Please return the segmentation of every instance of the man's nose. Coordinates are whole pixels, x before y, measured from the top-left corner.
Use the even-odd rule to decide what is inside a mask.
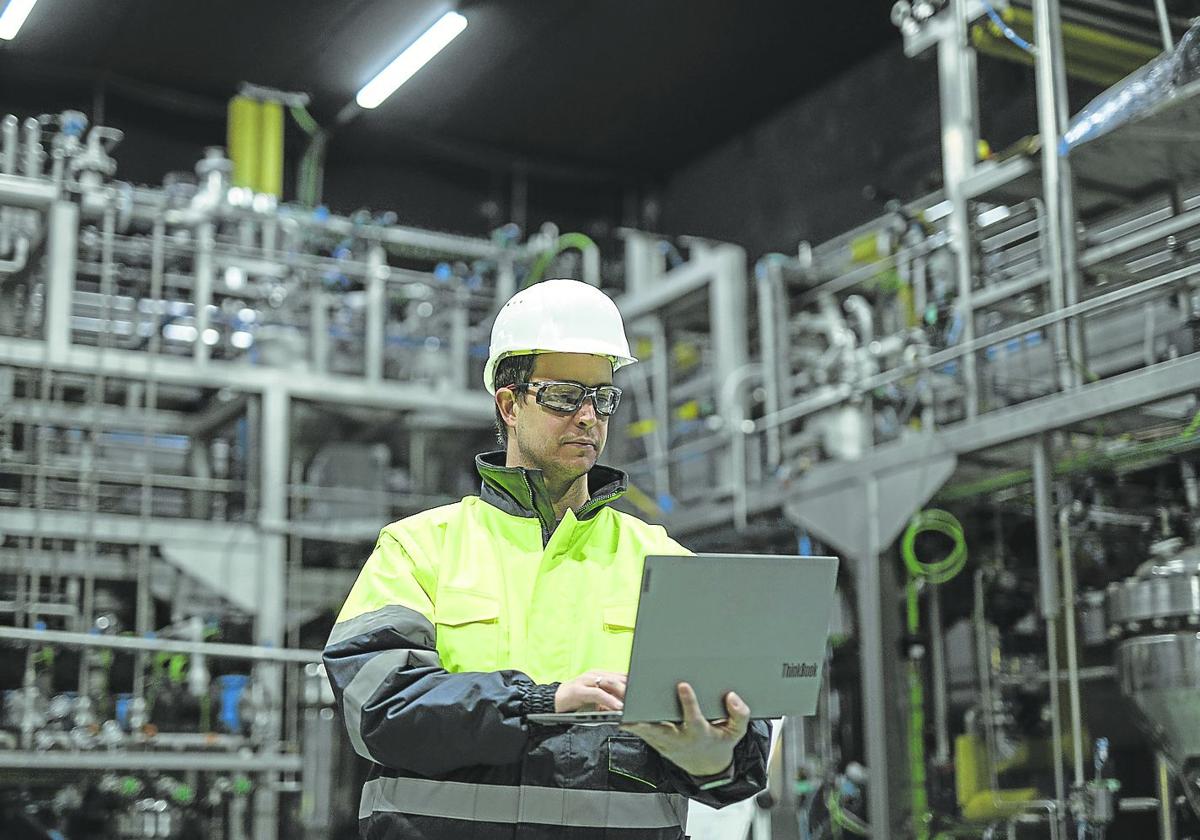
[[[585,398],[575,415],[577,422],[586,427],[589,427],[597,422],[598,416],[595,407],[595,396],[590,396]]]

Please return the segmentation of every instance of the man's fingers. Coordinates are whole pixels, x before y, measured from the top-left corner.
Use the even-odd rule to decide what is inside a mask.
[[[609,693],[623,701],[626,693],[626,681],[618,678],[622,675],[608,675],[597,678],[595,683],[597,687]]]
[[[726,725],[739,741],[746,732],[749,722],[750,710],[746,703],[736,693],[731,691],[725,696],[725,706],[730,715]]]
[[[601,710],[619,711],[623,709],[623,700],[601,687],[594,687],[585,690],[589,701],[593,703]]]
[[[677,692],[682,708],[684,725],[708,724],[704,718],[694,691],[690,684],[684,682],[677,685]]]

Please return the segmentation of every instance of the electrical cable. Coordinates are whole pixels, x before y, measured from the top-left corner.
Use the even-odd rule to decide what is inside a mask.
[[[300,203],[309,207],[316,207],[321,203],[322,191],[324,157],[329,135],[312,116],[304,106],[294,105],[288,109],[294,121],[310,138],[308,146],[300,162],[297,180],[297,198]]]
[[[831,820],[835,826],[862,837],[869,837],[871,833],[870,826],[855,815],[843,809],[840,802],[841,796],[840,791],[831,788],[826,798],[826,804]]]
[[[582,233],[565,233],[560,236],[554,246],[541,253],[534,262],[521,288],[526,288],[540,282],[553,259],[566,250],[573,248],[583,251],[588,248],[594,249],[598,247],[593,239]]]
[[[920,630],[919,597],[921,581],[934,585],[946,583],[960,573],[966,564],[968,555],[964,531],[958,519],[948,512],[940,509],[927,509],[913,516],[902,539],[901,552],[909,577],[906,589],[907,611],[907,632],[914,638]],[[926,780],[924,731],[925,726],[924,691],[918,659],[910,656],[907,667],[910,705],[909,730],[910,782],[912,788],[912,808],[916,840],[929,840],[932,817],[929,807]],[[915,542],[918,535],[927,532],[938,532],[953,539],[953,548],[943,559],[929,563],[922,562],[916,555]]]
[[[936,509],[927,509],[913,516],[902,539],[901,550],[905,565],[911,576],[935,585],[947,582],[961,572],[967,562],[967,550],[963,528],[959,520],[947,511]],[[915,542],[918,535],[930,531],[944,534],[954,540],[954,547],[944,559],[930,563],[923,563],[916,557]]]
[[[1003,36],[1016,46],[1031,55],[1037,55],[1037,48],[1020,37],[998,13],[988,0],[980,0],[989,18]]]

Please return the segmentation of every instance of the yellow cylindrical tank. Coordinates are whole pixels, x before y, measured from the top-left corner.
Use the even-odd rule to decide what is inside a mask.
[[[282,197],[284,150],[284,112],[282,103],[269,101],[261,104],[261,122],[259,152],[259,168],[256,192],[269,194],[278,198]]]
[[[260,143],[262,103],[254,99],[236,95],[230,100],[228,108],[227,139],[228,154],[234,166],[231,183],[235,186],[258,189],[260,161]]]

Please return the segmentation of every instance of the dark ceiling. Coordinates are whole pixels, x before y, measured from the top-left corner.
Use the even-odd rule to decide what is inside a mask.
[[[887,16],[892,0],[639,0],[465,0],[456,6],[469,20],[468,30],[385,104],[337,128],[329,149],[331,164],[420,163],[504,173],[516,167],[563,181],[660,179],[899,38]],[[76,106],[121,127],[117,117],[156,127],[165,135],[222,142],[225,102],[242,81],[311,93],[313,115],[328,125],[367,79],[450,6],[437,0],[220,0],[198,4],[179,0],[40,0],[15,42],[0,42],[0,108]]]

